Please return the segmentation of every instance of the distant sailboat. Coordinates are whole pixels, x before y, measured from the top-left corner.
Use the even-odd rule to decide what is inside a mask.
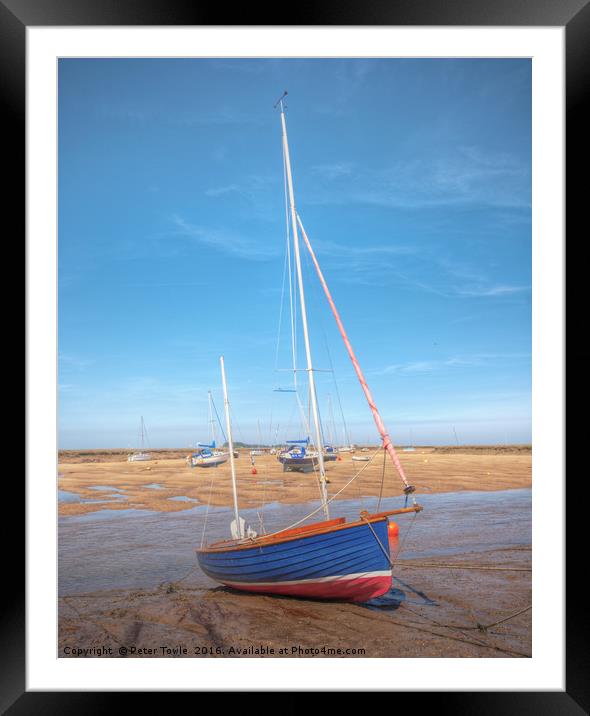
[[[413,438],[412,430],[410,428],[410,444],[404,447],[403,450],[405,452],[415,452],[415,448]]]
[[[128,456],[128,461],[131,462],[144,461],[148,461],[152,459],[150,453],[144,451],[144,442],[145,428],[143,416],[142,415],[140,420],[141,442],[141,447],[140,451],[134,453]]]
[[[210,390],[208,394],[209,410],[209,420],[211,441],[209,444],[201,443],[197,443],[197,450],[187,460],[190,467],[195,467],[204,468],[215,467],[226,462],[229,458],[230,453],[216,450],[215,419],[213,413],[213,400]]]
[[[286,92],[280,100],[285,181],[288,187],[291,223],[299,292],[299,298],[307,361],[307,371],[315,440],[320,490],[321,506],[295,524],[271,534],[258,535],[246,526],[239,514],[237,487],[234,464],[231,460],[234,515],[230,528],[232,539],[211,544],[196,550],[200,568],[215,581],[239,590],[322,599],[362,602],[384,594],[390,589],[392,581],[392,564],[389,557],[388,516],[419,512],[423,508],[415,502],[410,506],[373,514],[362,511],[358,519],[348,523],[345,517],[330,519],[328,494],[313,368],[312,363],[299,249],[298,226],[303,237],[374,418],[384,449],[388,453],[402,480],[406,498],[415,490],[408,482],[360,368],[295,207],[283,100]],[[229,446],[232,451],[231,427],[224,361],[220,358]],[[323,509],[325,520],[301,526],[301,522],[315,514]],[[306,451],[309,439],[291,442],[290,450]]]
[[[258,446],[250,450],[250,454],[251,458],[261,456],[265,454],[264,448],[263,450],[262,445],[262,441],[260,424],[260,420],[258,418],[257,422],[258,428]]]

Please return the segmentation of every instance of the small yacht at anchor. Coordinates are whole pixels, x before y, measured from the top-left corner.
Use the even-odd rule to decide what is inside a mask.
[[[146,433],[145,426],[143,416],[141,416],[140,424],[141,438],[141,449],[133,454],[128,455],[127,459],[129,462],[148,461],[152,459],[150,453],[145,451],[144,447],[145,431]]]

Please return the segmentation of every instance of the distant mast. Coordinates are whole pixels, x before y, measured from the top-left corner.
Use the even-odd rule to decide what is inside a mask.
[[[299,242],[297,227],[297,220],[288,142],[283,100],[287,93],[285,92],[277,104],[280,104],[280,108],[283,139],[283,148],[285,160],[293,237],[294,250],[299,291],[300,305],[309,380],[311,404],[314,421],[315,433],[315,438],[320,476],[321,499],[325,515],[329,520],[329,512],[325,469],[323,455],[323,443],[318,413],[317,398],[309,337],[304,290],[300,257]]]

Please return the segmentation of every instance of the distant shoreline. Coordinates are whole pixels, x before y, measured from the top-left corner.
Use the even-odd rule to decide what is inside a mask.
[[[411,446],[418,453],[487,455],[496,454],[531,454],[532,448],[531,444],[498,445],[464,445],[424,446],[420,445],[406,446],[395,446],[399,452]],[[88,462],[92,461],[103,462],[126,460],[128,455],[134,450],[129,448],[98,448],[94,449],[58,449],[58,457],[61,462]],[[195,449],[190,447],[178,448],[157,448],[147,450],[159,459],[174,459],[183,458]],[[249,450],[259,446],[249,445],[245,446],[239,445],[235,449],[242,450]],[[368,446],[358,445],[357,450],[367,447],[373,452],[378,447],[374,445]],[[262,450],[270,450],[270,446],[261,446]]]

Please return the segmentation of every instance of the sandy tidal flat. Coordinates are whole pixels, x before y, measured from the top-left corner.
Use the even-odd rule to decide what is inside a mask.
[[[68,455],[67,460],[59,463],[58,487],[61,492],[59,512],[62,516],[83,514],[100,510],[134,509],[167,512],[190,509],[199,504],[230,506],[232,498],[229,462],[217,468],[189,468],[182,457],[169,458],[159,455],[152,461],[131,463],[115,455],[112,461],[90,462],[74,462],[75,456]],[[400,452],[400,458],[410,482],[415,485],[417,494],[480,490],[486,491],[531,487],[531,451],[499,452],[490,451],[462,452],[437,452],[432,449],[418,449],[412,453]],[[283,472],[283,468],[274,455],[257,456],[253,466],[247,451],[242,451],[236,462],[239,498],[241,507],[254,507],[273,502],[295,504],[319,499],[318,477],[313,473]],[[374,456],[370,463],[352,461],[350,453],[343,453],[340,460],[327,464],[329,494],[334,495],[357,473],[356,478],[343,494],[343,499],[379,495],[383,484],[383,497],[400,496],[402,484],[388,459],[384,464],[382,451],[373,451],[359,454]]]

